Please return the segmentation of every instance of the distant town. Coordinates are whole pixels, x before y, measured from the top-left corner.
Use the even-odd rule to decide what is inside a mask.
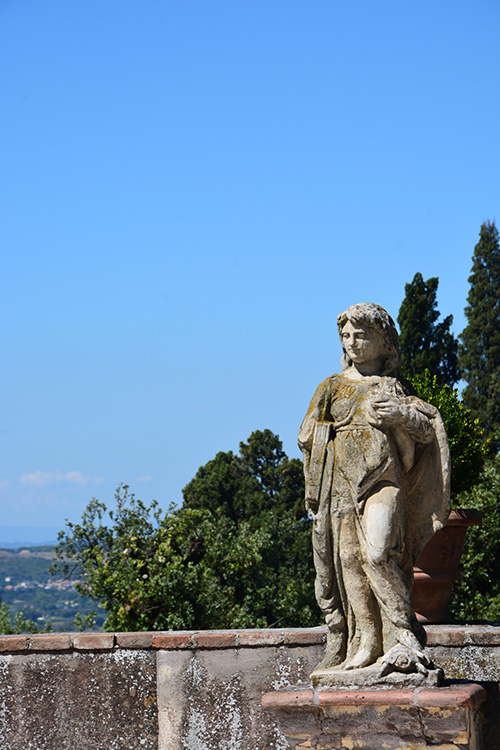
[[[79,622],[94,610],[96,614],[96,629],[101,629],[106,615],[98,606],[96,602],[83,597],[74,589],[79,580],[77,577],[69,579],[53,578],[49,571],[54,556],[54,547],[45,545],[18,549],[0,549],[0,599],[9,606],[12,614],[22,611],[25,616],[42,628],[48,624],[55,632],[68,631],[78,629]]]

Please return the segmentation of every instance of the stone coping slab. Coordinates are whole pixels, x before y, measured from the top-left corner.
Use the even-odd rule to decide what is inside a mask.
[[[326,628],[321,627],[309,629],[295,628],[278,630],[274,629],[187,631],[112,633],[74,633],[7,635],[0,636],[0,653],[43,651],[79,651],[110,650],[115,648],[132,649],[178,650],[189,649],[231,649],[243,647],[302,646],[321,644],[326,641]]]
[[[210,649],[225,649],[286,646],[305,646],[325,643],[326,639],[326,627],[312,628],[225,630],[113,633],[90,632],[86,633],[65,633],[26,635],[0,635],[0,653],[44,651],[100,651],[118,648],[129,649],[181,650]],[[464,647],[469,645],[476,646],[500,646],[500,625],[435,625],[427,626],[428,646]]]
[[[262,696],[262,707],[271,709],[319,707],[334,706],[357,706],[366,705],[387,706],[391,705],[404,706],[411,706],[423,708],[449,708],[466,707],[475,708],[487,699],[487,693],[484,687],[475,683],[451,683],[442,687],[430,688],[402,689],[395,688],[366,690],[349,690],[339,689],[331,690],[291,689],[269,692]]]

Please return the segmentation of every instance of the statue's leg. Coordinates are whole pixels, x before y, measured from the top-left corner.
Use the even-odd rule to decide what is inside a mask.
[[[389,624],[389,632],[385,632],[385,640],[391,644],[400,643],[409,648],[421,651],[422,647],[414,631],[415,618],[411,601],[412,591],[411,582],[408,578],[405,550],[405,540],[403,524],[403,502],[402,491],[395,485],[386,483],[381,485],[367,498],[362,516],[360,520],[361,532],[364,536],[364,567],[385,622]]]
[[[381,644],[382,640],[382,627],[376,600],[370,586],[363,567],[356,512],[352,510],[343,514],[339,537],[339,550],[343,580],[351,616],[349,620],[349,640],[347,658],[342,667],[347,670],[367,666],[375,662],[382,652]]]

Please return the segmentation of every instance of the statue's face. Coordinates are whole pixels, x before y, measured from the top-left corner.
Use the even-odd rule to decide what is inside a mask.
[[[353,324],[349,320],[344,326],[341,333],[342,344],[345,351],[350,360],[356,365],[364,365],[377,360],[383,355],[383,342],[381,334],[376,330],[372,328],[366,328]]]

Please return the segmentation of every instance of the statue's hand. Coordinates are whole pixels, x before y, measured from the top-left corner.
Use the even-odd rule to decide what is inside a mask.
[[[371,400],[368,416],[368,421],[374,426],[390,425],[397,422],[405,419],[408,415],[408,408],[401,400],[391,396],[387,396],[380,394]]]

